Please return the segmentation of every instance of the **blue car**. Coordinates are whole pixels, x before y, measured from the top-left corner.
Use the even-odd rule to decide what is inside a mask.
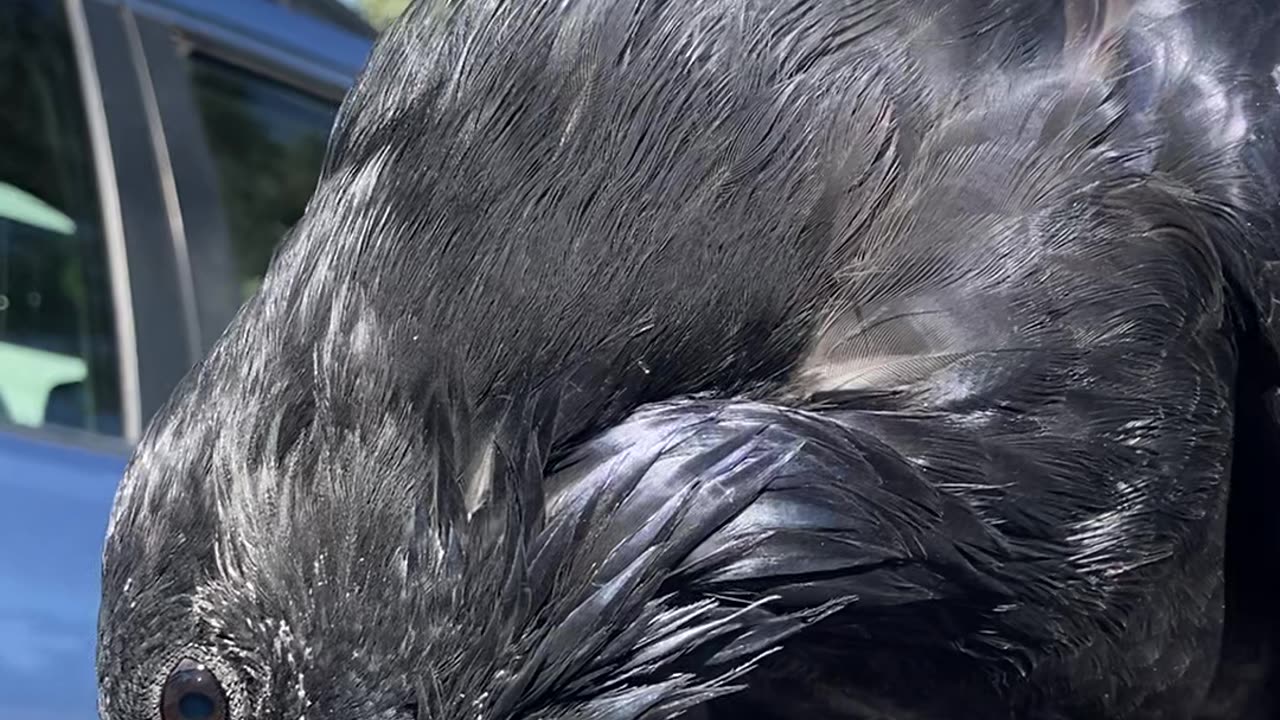
[[[96,716],[94,654],[101,546],[115,490],[130,451],[146,421],[219,334],[262,275],[280,236],[301,214],[314,185],[337,105],[370,50],[374,32],[335,0],[5,0],[0,3],[0,717],[4,720],[88,720]]]

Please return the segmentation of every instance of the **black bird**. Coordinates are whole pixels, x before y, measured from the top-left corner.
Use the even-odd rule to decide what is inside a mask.
[[[258,292],[147,430],[121,487],[105,546],[98,666],[103,720],[427,720],[725,718],[1271,718],[1280,716],[1276,578],[1280,569],[1280,412],[1280,238],[1279,5],[1255,0],[419,0],[379,43],[338,117],[321,182]]]

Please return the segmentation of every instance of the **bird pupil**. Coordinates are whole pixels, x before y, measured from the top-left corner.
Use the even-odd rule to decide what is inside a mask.
[[[215,705],[213,699],[204,693],[192,692],[183,695],[179,702],[179,708],[182,720],[204,720],[213,716]]]

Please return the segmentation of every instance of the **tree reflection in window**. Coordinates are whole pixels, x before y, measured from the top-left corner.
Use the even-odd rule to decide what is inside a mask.
[[[302,215],[318,178],[330,129],[337,111],[335,105],[274,81],[202,55],[190,57],[191,72],[205,130],[219,177],[223,204],[227,214],[243,300],[257,288],[279,241]]]
[[[0,421],[33,427],[57,425],[116,435],[121,432],[119,371],[110,278],[81,89],[62,3],[55,0],[6,0],[0,3],[0,174]]]

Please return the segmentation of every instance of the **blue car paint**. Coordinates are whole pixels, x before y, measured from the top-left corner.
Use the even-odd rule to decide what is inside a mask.
[[[100,575],[100,552],[117,484],[126,463],[125,450],[99,451],[0,431],[0,718],[7,720],[69,720],[95,717],[96,697],[93,664]]]
[[[103,446],[93,450],[82,444],[0,427],[0,720],[90,720],[97,717],[94,659],[100,587],[101,549],[115,493],[130,449],[122,443],[88,443]],[[313,18],[256,0],[124,0],[136,10],[208,34],[230,39],[246,51],[295,68],[300,74],[343,86],[349,84],[365,61],[372,42]]]

